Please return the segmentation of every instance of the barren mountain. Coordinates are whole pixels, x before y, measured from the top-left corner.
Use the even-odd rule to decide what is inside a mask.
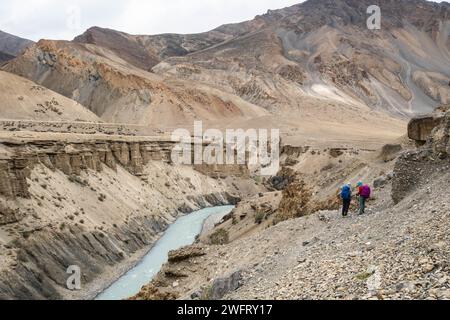
[[[0,52],[0,62],[4,62],[10,60],[14,58],[15,57],[11,55],[3,52]]]
[[[430,111],[440,102],[446,102],[450,91],[449,83],[448,52],[445,44],[447,6],[430,4],[426,2],[384,1],[383,29],[379,31],[366,30],[365,23],[367,16],[365,3],[340,0],[336,1],[310,1],[285,9],[271,11],[250,21],[220,27],[209,32],[193,35],[129,35],[122,32],[94,27],[72,41],[56,41],[42,40],[5,66],[4,70],[26,77],[84,105],[107,122],[143,124],[164,128],[191,125],[194,119],[201,119],[215,126],[264,127],[279,127],[290,136],[309,140],[364,140],[371,139],[382,141],[397,137],[405,130],[404,118],[416,113]],[[419,14],[434,22],[423,26],[417,16],[400,13],[413,11],[417,6]]]
[[[2,71],[0,71],[0,99],[1,103],[0,108],[1,119],[27,120],[46,121],[64,120],[67,121],[82,121],[99,122],[100,120],[97,116],[78,103],[52,91],[21,77]]]
[[[36,81],[42,85],[76,101],[87,107],[107,122],[162,125],[171,126],[181,123],[192,123],[194,119],[199,118],[210,121],[239,118],[253,118],[266,114],[262,108],[251,105],[238,97],[206,86],[198,85],[186,81],[166,80],[162,77],[148,72],[134,66],[119,57],[108,49],[95,45],[70,42],[42,40],[28,49],[19,57],[10,62],[5,66],[5,70],[12,72]]]
[[[423,1],[397,1],[311,0],[286,9],[271,11],[262,16],[256,17],[253,23],[259,23],[259,27],[225,42],[187,56],[167,59],[153,69],[157,73],[216,84],[226,91],[234,93],[253,103],[275,110],[288,106],[300,107],[303,95],[368,105],[372,108],[399,115],[408,115],[430,111],[439,103],[446,103],[450,96],[450,70],[448,32],[450,7],[446,3],[440,4]],[[378,3],[382,12],[382,30],[368,30],[366,23],[368,6]],[[238,29],[239,25],[232,26]]]
[[[114,30],[96,27],[92,27],[82,34],[74,39],[74,42],[93,44],[107,48],[114,52],[121,58],[137,67],[150,71],[152,67],[168,57],[185,55],[211,46],[233,37],[231,35],[217,31],[213,31],[201,34],[186,35],[174,34],[167,34],[150,36],[146,35],[131,35]]]
[[[288,8],[270,11],[249,21],[221,26],[209,32],[191,35],[164,34],[160,35],[131,35],[113,30],[93,27],[71,41],[41,40],[4,66],[4,70],[23,76],[80,103],[107,122],[141,124],[168,130],[174,127],[191,125],[195,119],[202,119],[210,125],[225,127],[280,127],[288,140],[315,141],[386,141],[397,137],[404,132],[407,118],[415,114],[432,111],[439,103],[448,103],[450,98],[450,69],[448,33],[450,24],[448,18],[449,6],[420,0],[378,1],[382,11],[382,30],[369,30],[365,24],[368,17],[366,10],[372,1],[338,0],[311,0]]]
[[[10,60],[20,54],[22,50],[31,45],[33,42],[29,40],[18,37],[7,33],[0,31],[0,63],[6,61]]]

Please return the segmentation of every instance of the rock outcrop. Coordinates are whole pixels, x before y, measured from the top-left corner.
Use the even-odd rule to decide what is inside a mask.
[[[442,104],[431,113],[414,117],[409,121],[407,130],[408,132],[408,138],[415,141],[417,146],[421,146],[425,144],[432,134],[433,130],[441,124],[445,117],[447,112],[450,110],[450,105],[446,104]]]
[[[147,177],[143,171],[143,167],[150,161],[160,161],[171,164],[171,155],[175,142],[162,140],[149,141],[136,139],[119,138],[115,141],[113,137],[109,140],[100,139],[77,142],[64,143],[56,141],[4,142],[3,144],[10,156],[0,158],[0,195],[6,198],[29,197],[27,181],[35,165],[42,164],[53,170],[59,170],[68,175],[78,175],[84,170],[102,171],[104,166],[116,170],[117,165],[124,167],[132,174],[146,181]],[[195,167],[196,171],[215,178],[231,176],[249,177],[249,171],[245,165],[200,165]]]
[[[170,155],[174,143],[161,141],[157,142],[129,142],[97,140],[89,142],[77,143],[63,143],[56,141],[34,141],[27,143],[15,145],[14,143],[2,143],[9,149],[13,149],[13,155],[8,159],[0,159],[0,194],[6,198],[29,197],[27,181],[34,166],[41,163],[52,170],[59,170],[68,175],[79,175],[82,170],[89,170],[102,171],[104,165],[114,170],[120,165],[129,170],[133,175],[140,176],[144,179],[143,166],[151,160],[170,162]]]
[[[438,117],[431,115],[424,118],[426,120],[413,120],[411,121],[418,130],[414,130],[412,136],[420,142],[425,143],[416,150],[408,151],[402,154],[398,159],[395,165],[392,189],[392,197],[395,203],[398,203],[419,187],[419,186],[436,178],[443,172],[447,172],[450,168],[450,146],[449,148],[450,140],[449,136],[450,128],[450,110]]]
[[[426,115],[422,116],[416,117],[411,120],[408,125],[408,137],[413,140],[419,145],[425,144],[427,140],[430,136],[433,130],[441,123],[442,117],[438,117],[433,115]]]
[[[394,160],[402,150],[402,145],[398,144],[388,144],[383,146],[381,151],[379,155],[379,158],[383,160],[384,162],[388,162]]]
[[[441,159],[447,159],[450,155],[450,109],[442,119],[439,125],[434,132],[430,140],[430,143],[432,147],[433,152]]]
[[[243,276],[242,275],[242,271],[237,271],[227,276],[222,278],[218,278],[213,281],[210,287],[205,288],[202,293],[200,297],[204,299],[211,300],[220,300],[226,295],[238,289],[241,285],[242,280]]]

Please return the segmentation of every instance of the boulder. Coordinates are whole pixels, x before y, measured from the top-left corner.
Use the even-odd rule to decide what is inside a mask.
[[[388,180],[386,176],[382,176],[378,178],[373,181],[373,184],[374,188],[381,188],[385,186],[388,182]]]
[[[176,250],[170,251],[168,255],[168,261],[171,263],[183,261],[202,256],[207,255],[202,247],[194,246],[189,246]]]
[[[237,271],[224,278],[219,278],[214,280],[210,288],[205,289],[206,292],[204,292],[203,297],[209,300],[219,300],[223,298],[227,294],[238,289],[242,283],[242,271]]]
[[[413,140],[419,145],[424,145],[431,134],[434,128],[436,128],[441,122],[444,116],[440,115],[436,115],[432,114],[432,115],[419,116],[411,119],[408,125],[408,137]]]
[[[395,159],[402,150],[402,146],[399,144],[387,144],[383,146],[379,156],[384,162],[389,162]]]

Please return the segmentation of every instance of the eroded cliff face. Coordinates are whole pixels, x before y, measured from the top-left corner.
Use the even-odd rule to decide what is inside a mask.
[[[41,164],[52,170],[59,170],[68,175],[80,175],[83,170],[93,170],[102,172],[104,165],[116,171],[118,165],[123,166],[132,174],[145,180],[144,165],[153,160],[169,163],[173,143],[161,141],[151,142],[128,142],[100,140],[79,143],[67,143],[55,141],[34,141],[26,143],[3,142],[4,150],[12,156],[0,159],[0,194],[7,198],[13,198],[18,197],[29,198],[30,196],[26,179],[30,177],[31,172],[36,165]]]
[[[441,125],[445,117],[447,110],[450,110],[448,105],[441,105],[432,113],[415,117],[410,120],[408,124],[408,135],[409,139],[414,140],[417,146],[423,146],[431,136],[435,128]]]
[[[206,169],[202,171],[216,178],[212,178],[188,166],[171,165],[170,156],[174,142],[159,140],[114,137],[109,139],[33,141],[15,140],[5,141],[0,144],[0,245],[2,249],[0,256],[0,299],[35,299],[90,298],[127,268],[129,263],[139,258],[158,239],[161,234],[178,216],[204,207],[237,203],[240,192],[234,177],[228,177],[227,181],[219,179],[220,175],[245,172],[244,169],[222,173],[220,168]],[[78,265],[82,272],[82,290],[75,292],[66,290],[67,268],[72,265]],[[257,192],[257,188],[248,183],[245,192]],[[236,180],[242,180],[243,175]]]

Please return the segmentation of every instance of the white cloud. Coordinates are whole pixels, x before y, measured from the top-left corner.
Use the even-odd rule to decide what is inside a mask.
[[[291,6],[304,0],[263,0],[255,1],[229,0],[104,0],[74,0],[70,1],[52,0],[24,0],[20,1],[6,0],[0,0],[0,30],[34,40],[44,38],[69,40],[92,26],[106,27],[134,34],[185,33],[194,33],[207,31],[226,23],[239,22],[250,19],[256,15],[264,13],[269,9],[274,9]]]

